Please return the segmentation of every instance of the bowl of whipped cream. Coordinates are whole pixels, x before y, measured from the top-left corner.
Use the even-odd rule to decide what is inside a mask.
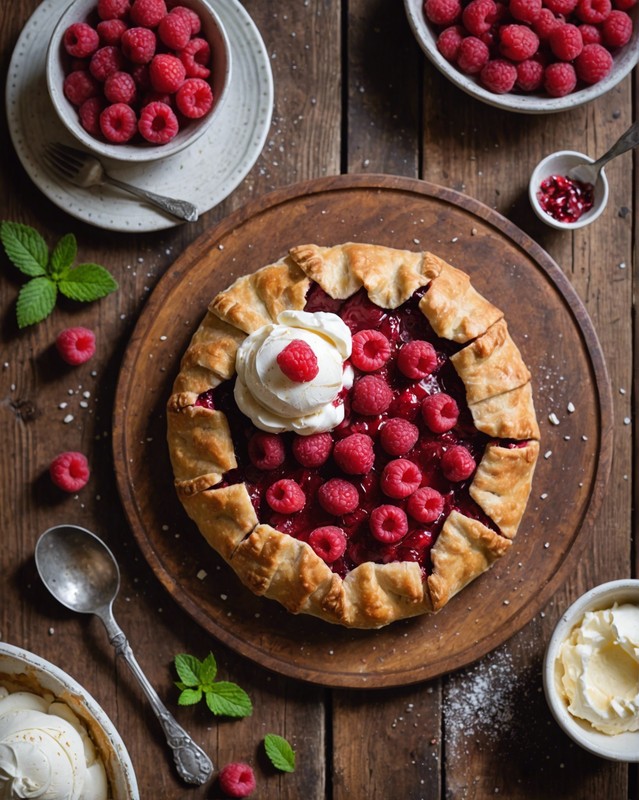
[[[0,641],[0,796],[9,800],[16,798],[41,797],[50,800],[139,800],[139,792],[132,764],[123,741],[107,715],[82,686],[56,666],[37,655],[15,646]]]
[[[571,605],[560,619],[551,637],[545,655],[543,673],[544,692],[550,709],[559,726],[578,744],[591,753],[606,759],[625,762],[639,762],[639,579],[623,579],[605,583],[592,588]]]

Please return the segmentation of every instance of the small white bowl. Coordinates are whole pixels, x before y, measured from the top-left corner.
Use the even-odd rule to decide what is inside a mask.
[[[557,220],[547,213],[540,205],[537,194],[541,184],[544,180],[552,175],[566,176],[571,168],[580,164],[592,163],[594,159],[577,151],[563,150],[551,154],[542,159],[533,171],[529,183],[529,197],[532,207],[536,214],[544,223],[558,230],[574,230],[585,226],[595,221],[603,212],[607,204],[609,193],[608,181],[604,170],[601,171],[594,189],[594,203],[591,209],[586,212],[575,222],[564,222]]]
[[[0,685],[12,691],[22,690],[42,695],[50,694],[71,708],[85,726],[105,766],[112,800],[139,800],[140,796],[132,763],[123,741],[110,719],[90,694],[70,676],[59,668],[38,655],[4,642],[0,642]]]
[[[543,668],[543,683],[546,699],[553,716],[564,732],[583,748],[593,754],[609,760],[625,762],[639,762],[639,731],[610,735],[597,731],[586,721],[578,719],[570,714],[561,690],[558,661],[559,648],[575,626],[579,624],[586,612],[609,608],[616,602],[620,604],[627,602],[639,605],[639,579],[622,579],[598,585],[583,595],[568,608],[559,621],[552,635],[546,650]]]
[[[202,31],[200,35],[207,39],[211,48],[210,81],[214,97],[214,107],[202,118],[188,121],[170,142],[163,145],[156,145],[142,142],[115,144],[100,140],[88,133],[80,124],[77,108],[64,96],[63,85],[67,57],[61,42],[65,31],[73,23],[92,19],[97,20],[97,0],[73,0],[63,13],[55,26],[49,43],[46,60],[46,74],[48,91],[56,113],[66,128],[79,143],[99,157],[134,163],[148,162],[172,156],[190,145],[215,123],[225,99],[231,75],[232,56],[227,35],[219,17],[213,8],[204,0],[175,0],[167,2],[168,9],[176,5],[186,6],[197,12],[202,22]]]

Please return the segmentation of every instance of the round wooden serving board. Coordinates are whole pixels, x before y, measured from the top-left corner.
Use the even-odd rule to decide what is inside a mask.
[[[535,242],[495,211],[457,192],[417,180],[385,176],[353,175],[322,179],[280,190],[239,210],[193,243],[161,280],[143,310],[127,350],[117,389],[113,435],[116,475],[120,493],[132,530],[149,564],[169,593],[205,630],[241,654],[278,673],[329,686],[362,688],[402,685],[430,679],[476,660],[508,639],[538,613],[575,565],[575,556],[598,511],[611,461],[611,396],[603,356],[587,313],[560,269]],[[430,250],[469,273],[476,288],[505,312],[509,329],[533,375],[536,407],[542,433],[541,452],[525,517],[510,552],[451,601],[440,613],[394,624],[377,631],[347,630],[307,616],[294,616],[274,602],[254,596],[210,548],[184,512],[175,494],[166,443],[165,407],[183,353],[213,297],[236,278],[278,259],[297,243],[335,244],[348,241],[370,242],[405,249]]]

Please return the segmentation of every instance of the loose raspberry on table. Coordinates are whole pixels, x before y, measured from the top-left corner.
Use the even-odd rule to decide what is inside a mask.
[[[164,144],[170,141],[175,137],[179,130],[179,124],[176,115],[168,104],[163,102],[154,101],[149,103],[142,108],[137,126],[140,133],[145,140],[155,144]]]
[[[423,476],[421,471],[417,465],[409,460],[400,458],[391,461],[386,464],[382,473],[380,484],[382,491],[388,496],[395,499],[402,499],[408,497],[419,488]]]
[[[494,20],[497,10],[496,4],[491,0],[472,0],[464,9],[462,13],[462,22],[467,31],[472,35],[479,37],[483,34],[489,31]]]
[[[633,29],[633,23],[631,18],[625,11],[619,10],[612,10],[602,25],[602,39],[604,44],[610,48],[616,48],[621,47],[628,43],[632,35]]]
[[[92,330],[81,326],[77,326],[62,330],[56,337],[55,344],[59,354],[66,363],[76,366],[86,362],[94,355],[96,348],[96,344],[95,335]]]
[[[292,443],[292,452],[298,462],[303,466],[309,468],[315,468],[320,466],[327,461],[331,453],[333,446],[333,440],[329,432],[322,432],[305,436],[295,436]]]
[[[194,36],[200,32],[201,28],[201,20],[197,13],[191,9],[184,6],[175,6],[170,13],[185,16],[189,21],[191,29],[191,34]]]
[[[283,374],[292,381],[299,383],[304,383],[312,380],[319,374],[319,368],[317,358],[309,344],[301,339],[294,339],[278,354],[276,360],[279,367]]]
[[[430,430],[435,433],[443,433],[452,430],[457,423],[459,416],[459,409],[457,404],[453,397],[445,393],[441,392],[425,397],[422,403],[421,410],[424,421]]]
[[[380,442],[384,450],[390,455],[397,456],[406,454],[412,449],[419,439],[419,430],[416,425],[403,418],[391,418],[380,428]]]
[[[516,82],[517,72],[515,66],[511,63],[503,59],[494,59],[488,61],[480,73],[480,81],[485,88],[495,93],[500,94],[510,92]]]
[[[309,534],[308,543],[319,557],[327,564],[331,564],[343,555],[346,549],[347,542],[345,534],[343,530],[336,526],[327,525],[316,528]]]
[[[175,96],[175,102],[178,109],[183,115],[189,119],[198,119],[202,117],[212,108],[213,102],[213,94],[210,85],[204,80],[200,78],[187,78],[178,90]]]
[[[386,411],[390,405],[393,398],[393,394],[391,388],[382,378],[374,376],[368,375],[361,378],[354,384],[351,395],[351,408],[357,413],[368,416],[374,416],[382,413]]]
[[[563,20],[555,15],[549,8],[544,7],[535,21],[532,25],[532,28],[539,38],[541,42],[547,41],[552,31],[563,23]]]
[[[544,77],[544,87],[547,93],[553,97],[562,97],[572,92],[576,86],[577,78],[574,67],[569,62],[554,62],[545,68]]]
[[[542,0],[511,0],[508,7],[512,17],[520,21],[531,24],[538,18],[542,8]]]
[[[243,798],[247,797],[255,790],[256,782],[254,773],[250,765],[240,762],[232,762],[223,767],[219,774],[218,779],[220,789],[227,795],[232,798]]]
[[[397,542],[403,538],[408,531],[408,522],[406,514],[402,509],[396,506],[388,504],[376,507],[371,513],[369,523],[370,531],[374,538],[381,542],[391,544]]]
[[[98,0],[97,7],[97,13],[101,20],[122,19],[126,17],[130,10],[130,0]]]
[[[110,103],[122,103],[131,104],[135,98],[137,89],[134,79],[128,72],[118,71],[108,76],[104,84],[104,95]]]
[[[370,372],[377,370],[384,366],[390,357],[391,349],[390,343],[387,337],[380,331],[367,329],[358,332],[352,338],[352,349],[351,360],[353,365],[361,371]]]
[[[266,500],[269,506],[276,512],[286,514],[291,514],[299,511],[305,506],[306,500],[306,496],[298,483],[291,479],[280,479],[267,488],[266,495]]]
[[[157,40],[155,34],[151,30],[141,27],[133,27],[125,31],[122,35],[120,43],[124,56],[135,64],[147,64],[152,60],[155,54],[157,45]]]
[[[369,435],[358,433],[354,433],[335,443],[333,450],[333,457],[338,467],[345,473],[355,475],[368,473],[372,468],[374,461],[373,441]]]
[[[575,61],[575,70],[579,79],[589,84],[594,84],[601,80],[609,74],[612,68],[613,62],[612,54],[602,45],[595,43],[585,45],[581,53]]]
[[[480,39],[473,36],[467,36],[462,41],[459,47],[457,58],[457,66],[464,74],[478,74],[489,59],[489,47]],[[434,357],[436,367],[437,359],[434,349],[430,344]],[[401,365],[398,357],[398,365],[403,372]],[[411,342],[407,344],[414,344],[417,342]]]
[[[578,26],[581,34],[584,46],[593,43],[601,44],[602,40],[602,35],[599,27],[588,23],[584,23]]]
[[[191,25],[190,21],[185,15],[169,13],[160,20],[157,31],[159,39],[168,47],[174,50],[180,50],[186,46],[191,37]]]
[[[92,56],[89,65],[89,70],[95,79],[103,83],[111,73],[122,69],[124,62],[122,52],[118,47],[112,45],[108,45],[98,49]]]
[[[609,15],[612,9],[611,0],[578,0],[575,12],[578,18],[584,22],[592,24],[598,24],[603,22]]]
[[[86,457],[81,452],[68,451],[57,456],[51,463],[49,469],[50,476],[55,486],[66,492],[76,492],[83,488],[88,482],[90,475],[90,470]]]
[[[320,486],[317,493],[318,501],[322,508],[330,514],[337,516],[341,516],[355,511],[359,504],[359,493],[356,487],[348,481],[338,478],[333,478]]]
[[[85,58],[91,55],[98,49],[100,42],[100,38],[98,32],[88,24],[81,22],[71,24],[63,34],[63,45],[69,55],[79,58]]]
[[[185,68],[180,59],[175,56],[168,54],[158,54],[153,57],[149,67],[149,75],[152,88],[156,91],[173,93],[180,87],[186,76]]]
[[[100,115],[106,106],[106,102],[102,96],[96,96],[88,99],[79,107],[78,114],[80,123],[85,130],[92,135],[97,137],[101,135],[100,123],[99,121]]]
[[[539,90],[543,85],[544,66],[538,61],[531,58],[516,64],[517,74],[516,86],[522,91],[527,92],[533,92]]]
[[[408,499],[406,509],[409,515],[418,522],[425,524],[433,523],[439,518],[444,509],[444,498],[441,493],[431,487],[426,486],[417,489]]]
[[[102,45],[116,45],[120,43],[123,34],[127,29],[126,23],[120,19],[103,20],[97,24],[96,29],[99,35]]]
[[[130,15],[133,22],[138,25],[150,28],[155,28],[167,13],[167,8],[164,0],[134,0],[130,10]]]
[[[476,463],[473,457],[466,447],[462,445],[453,445],[444,452],[441,459],[441,467],[445,477],[452,482],[460,482],[470,477],[476,468]]]
[[[455,25],[447,28],[440,33],[436,41],[436,45],[438,50],[445,59],[451,62],[456,62],[460,45],[464,38],[464,29],[460,25]]]
[[[124,103],[114,103],[106,107],[100,114],[100,128],[105,138],[110,142],[119,144],[128,142],[136,134],[138,127],[138,121],[134,110],[128,105]]]
[[[211,53],[210,46],[206,40],[202,38],[197,37],[192,39],[183,49],[179,51],[178,55],[185,68],[186,77],[197,77],[205,79],[210,76],[210,70],[207,66],[210,60]]]
[[[407,377],[416,380],[424,378],[431,374],[438,367],[437,354],[433,345],[426,341],[420,340],[413,340],[403,345],[398,353],[397,362],[398,369]],[[465,45],[469,41],[473,47],[477,42],[484,47],[479,49],[484,53],[484,48],[487,56],[487,48],[474,37],[467,37],[462,43],[460,50],[460,59]],[[477,51],[464,53],[469,62],[475,57],[479,57]]]
[[[261,470],[270,470],[275,469],[282,465],[286,456],[284,444],[280,436],[264,432],[257,432],[251,436],[248,442],[248,455],[251,462],[254,466]]]
[[[450,25],[457,21],[460,17],[462,12],[461,3],[457,0],[427,0],[424,4],[424,11],[427,17],[433,24],[444,26]]]
[[[513,61],[522,61],[528,59],[536,53],[539,47],[539,39],[536,33],[530,28],[525,25],[515,24],[510,24],[502,27],[500,33],[500,40],[499,47],[501,54]]]
[[[99,84],[87,70],[76,70],[68,74],[65,78],[63,84],[63,92],[66,98],[74,105],[79,106],[86,100],[99,94]]]
[[[549,37],[549,43],[552,53],[559,59],[566,61],[571,61],[575,59],[583,49],[583,42],[581,33],[578,27],[569,23],[566,23],[559,26],[552,31]]]

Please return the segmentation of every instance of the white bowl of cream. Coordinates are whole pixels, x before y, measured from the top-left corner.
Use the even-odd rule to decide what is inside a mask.
[[[587,751],[606,759],[627,762],[639,762],[639,580],[625,579],[602,584],[591,589],[571,605],[558,622],[546,650],[543,673],[544,690],[550,710],[563,731]]]

